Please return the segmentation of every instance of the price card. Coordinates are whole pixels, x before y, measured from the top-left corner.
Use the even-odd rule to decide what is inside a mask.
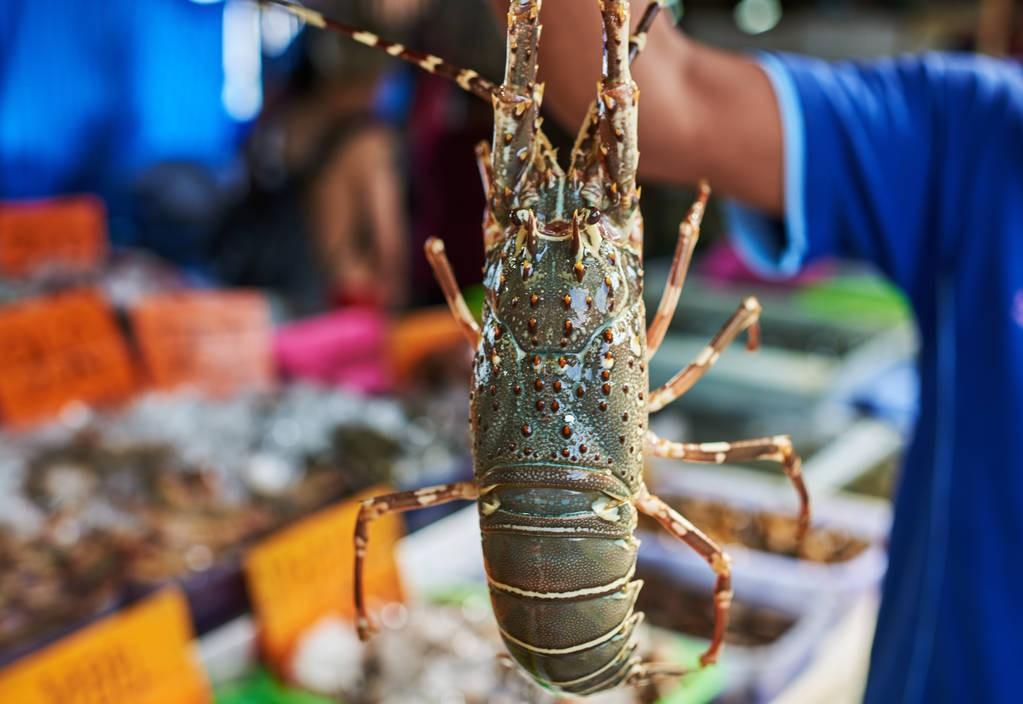
[[[434,355],[457,354],[466,350],[464,334],[457,321],[446,306],[438,306],[420,310],[407,314],[395,322],[390,332],[388,345],[391,368],[399,380],[411,378],[423,361]]]
[[[0,203],[0,273],[12,276],[23,276],[50,265],[79,270],[89,270],[97,268],[105,257],[108,246],[106,215],[102,201],[92,196],[76,196],[42,201]]]
[[[192,630],[186,600],[178,590],[171,589],[162,592],[128,609],[94,624],[56,643],[0,672],[0,701],[13,704],[207,704],[212,700],[210,689],[194,651]]]
[[[153,384],[162,390],[184,385],[192,385],[214,396],[224,396],[244,388],[268,386],[272,379],[272,331],[268,305],[263,295],[247,291],[202,291],[158,295],[145,298],[132,312],[132,319],[141,354]]]
[[[354,621],[353,598],[354,530],[362,499],[390,492],[387,487],[378,487],[347,501],[318,513],[272,536],[249,551],[245,561],[245,575],[260,629],[264,653],[279,669],[285,669],[296,642],[303,632],[325,616],[335,615]],[[370,607],[403,599],[401,583],[394,551],[402,532],[402,521],[396,513],[375,520],[370,526],[364,576],[365,593]]]
[[[82,290],[0,308],[0,415],[9,423],[22,425],[48,419],[72,401],[99,403],[123,400],[135,389],[136,374],[125,341],[118,328],[111,310],[101,295],[94,290]]]

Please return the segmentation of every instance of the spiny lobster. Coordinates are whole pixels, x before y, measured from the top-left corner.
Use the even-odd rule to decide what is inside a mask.
[[[627,0],[598,0],[604,32],[603,70],[597,94],[575,143],[566,174],[541,127],[542,84],[537,82],[540,0],[511,0],[508,16],[506,72],[501,86],[477,74],[332,20],[304,7],[275,0],[314,26],[331,29],[453,80],[463,89],[493,103],[495,122],[492,146],[479,144],[477,156],[488,200],[483,222],[485,303],[480,327],[461,296],[441,240],[429,239],[425,250],[452,312],[475,351],[470,418],[475,468],[473,480],[376,497],[362,504],[355,533],[355,599],[360,637],[367,638],[372,629],[361,589],[369,523],[382,515],[458,500],[478,501],[484,558],[494,612],[510,655],[534,678],[549,689],[580,695],[684,672],[673,665],[644,662],[636,653],[635,627],[643,615],[633,609],[642,582],[634,578],[638,542],[633,536],[639,512],[650,516],[703,557],[715,572],[715,631],[700,664],[714,663],[722,645],[732,594],[729,558],[712,540],[646,488],[642,475],[644,453],[706,464],[755,459],[779,461],[800,496],[799,535],[809,524],[809,501],[789,436],[776,436],[736,442],[684,443],[665,440],[648,431],[648,417],[690,389],[743,330],[751,350],[759,346],[759,302],[748,297],[696,359],[660,388],[648,392],[647,363],[662,342],[679,299],[709,195],[706,184],[682,222],[667,285],[649,329],[645,329],[640,191],[636,183],[638,90],[629,71],[664,0],[651,2],[631,39]]]

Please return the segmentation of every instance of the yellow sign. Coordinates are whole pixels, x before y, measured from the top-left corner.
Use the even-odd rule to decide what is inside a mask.
[[[15,704],[207,704],[212,701],[210,689],[194,652],[193,637],[186,600],[178,590],[165,590],[137,605],[88,627],[0,672],[0,702]]]
[[[354,531],[361,500],[388,492],[387,487],[378,487],[339,505],[320,512],[270,537],[249,551],[245,563],[245,573],[254,610],[259,624],[264,652],[270,662],[283,669],[289,659],[298,638],[307,629],[325,616],[334,615],[349,619],[354,618]],[[364,586],[369,606],[402,600],[400,576],[394,554],[396,544],[404,531],[398,514],[390,514],[370,524],[369,541],[364,574]]]

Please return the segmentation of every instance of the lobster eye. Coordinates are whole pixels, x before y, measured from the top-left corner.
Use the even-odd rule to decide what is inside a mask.
[[[591,209],[586,219],[587,224],[594,225],[599,221],[602,215],[601,211],[597,209]]]

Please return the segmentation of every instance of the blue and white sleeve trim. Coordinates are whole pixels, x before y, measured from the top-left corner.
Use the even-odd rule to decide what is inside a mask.
[[[762,53],[757,56],[761,66],[769,78],[778,103],[782,124],[784,159],[784,196],[785,218],[783,223],[752,209],[734,202],[727,202],[724,207],[736,243],[747,264],[758,273],[766,277],[781,278],[795,275],[803,265],[808,252],[804,181],[806,170],[804,116],[794,82],[782,62],[772,54]]]

